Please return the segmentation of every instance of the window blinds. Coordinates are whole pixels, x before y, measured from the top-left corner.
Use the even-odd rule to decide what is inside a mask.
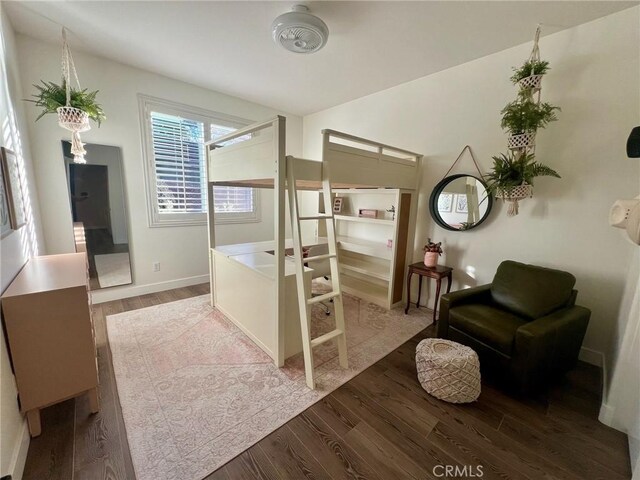
[[[190,120],[175,116],[151,112],[151,124],[155,171],[157,200],[160,213],[174,213],[183,212],[187,213],[206,212],[206,188],[204,174],[204,126],[202,122]]]
[[[176,116],[151,111],[151,126],[156,183],[156,190],[159,213],[202,213],[207,211],[205,167],[205,123]],[[256,208],[253,188],[217,186],[214,189],[214,204],[216,213],[254,213]],[[236,130],[235,128],[212,124],[207,124],[211,139],[219,138]],[[224,143],[225,145],[244,141],[252,136],[246,135]]]

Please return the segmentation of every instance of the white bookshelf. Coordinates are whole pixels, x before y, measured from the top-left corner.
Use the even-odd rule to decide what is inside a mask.
[[[395,189],[335,189],[332,195],[344,198],[342,211],[335,214],[336,227],[339,256],[341,285],[345,292],[389,309],[403,300],[405,269],[407,264],[408,234],[413,192]],[[379,212],[376,218],[358,216],[359,209],[374,209]],[[318,227],[318,236],[325,236],[324,225],[321,221]],[[387,211],[393,204],[396,210],[395,216]],[[321,209],[323,203],[320,197]]]
[[[354,215],[344,215],[336,214],[335,218],[342,221],[348,221],[353,222],[373,224],[393,226],[395,221],[389,219],[377,218],[366,217]]]

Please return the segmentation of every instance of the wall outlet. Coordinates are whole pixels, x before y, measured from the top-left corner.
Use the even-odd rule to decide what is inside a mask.
[[[155,272],[159,272],[160,270],[160,262],[153,262],[152,265],[152,271]]]

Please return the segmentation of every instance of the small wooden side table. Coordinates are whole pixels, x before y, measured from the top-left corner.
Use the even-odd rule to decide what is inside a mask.
[[[418,309],[421,295],[422,283],[423,277],[433,278],[437,282],[433,313],[433,321],[436,322],[437,314],[437,310],[440,294],[442,279],[446,277],[448,281],[446,293],[449,293],[451,288],[452,274],[453,268],[445,266],[438,265],[434,267],[428,267],[422,262],[418,262],[408,266],[407,285],[407,305],[404,313],[407,314],[411,303],[410,296],[411,289],[410,289],[412,274],[419,274],[419,282],[418,297],[416,305]]]

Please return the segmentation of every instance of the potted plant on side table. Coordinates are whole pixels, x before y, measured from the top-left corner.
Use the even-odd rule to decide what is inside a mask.
[[[429,237],[427,244],[423,247],[424,255],[424,262],[425,266],[429,267],[433,267],[437,266],[438,258],[443,252],[441,245],[442,242],[434,243]]]

